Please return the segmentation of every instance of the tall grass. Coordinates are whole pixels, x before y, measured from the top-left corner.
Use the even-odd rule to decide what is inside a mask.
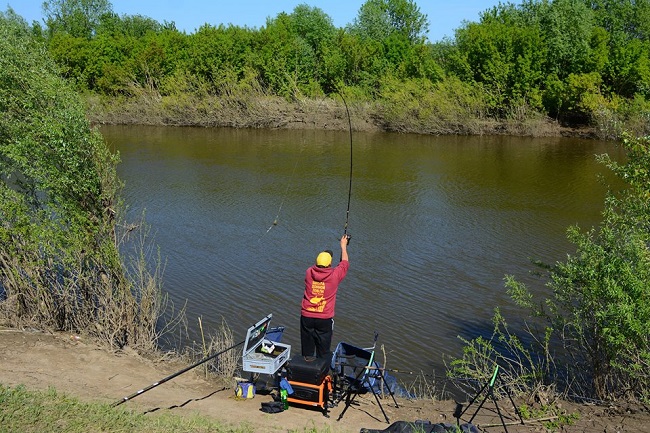
[[[204,333],[201,318],[199,318],[199,326],[201,330],[202,344],[200,348],[190,347],[187,350],[187,356],[197,362],[201,359],[217,353],[221,353],[220,355],[208,361],[203,364],[203,374],[206,379],[212,379],[222,386],[235,389],[238,370],[241,366],[241,352],[236,350],[227,350],[236,345],[232,331],[224,319],[218,329],[213,333],[208,335],[207,340]]]
[[[189,74],[175,75],[159,90],[140,87],[135,83],[128,95],[112,96],[86,93],[86,101],[89,118],[95,123],[108,124],[132,124],[250,128],[315,128],[344,130],[348,127],[342,102],[336,93],[324,94],[295,92],[289,97],[283,97],[267,89],[253,71],[249,71],[238,81],[231,79],[223,80],[216,86]],[[343,93],[348,101],[354,128],[359,130],[441,135],[459,134],[464,135],[506,134],[524,136],[548,136],[559,135],[563,132],[559,122],[549,118],[525,100],[513,101],[512,105],[497,112],[489,105],[490,93],[479,84],[466,83],[451,75],[433,83],[427,78],[404,80],[388,75],[379,82],[376,90],[371,96],[365,88],[342,85],[337,91]],[[627,102],[616,109],[616,125],[643,125],[643,119],[647,120],[647,107],[637,110],[628,109]],[[613,114],[593,113],[593,133],[590,129],[588,134],[603,137],[612,135]],[[644,101],[641,97],[635,107],[643,105]]]
[[[162,267],[146,238],[146,228],[141,224],[133,251],[123,259],[123,264],[108,266],[80,250],[71,249],[65,253],[65,269],[55,260],[32,248],[24,248],[21,258],[0,252],[0,270],[4,271],[3,285],[6,292],[6,300],[0,304],[0,319],[10,326],[18,328],[30,327],[38,329],[64,330],[86,335],[111,347],[123,347],[127,345],[137,350],[148,351],[156,350],[158,340],[161,334],[173,328],[183,312],[179,313],[162,325],[160,319],[169,306],[161,290]],[[127,241],[129,237],[117,235],[117,242]],[[121,267],[125,270],[122,274],[117,270]]]

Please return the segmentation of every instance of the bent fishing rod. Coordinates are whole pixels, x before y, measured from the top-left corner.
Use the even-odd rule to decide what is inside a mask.
[[[122,399],[112,404],[112,407],[115,407],[144,393],[176,377],[208,361],[218,356],[243,344],[246,341],[242,341],[234,345],[217,353],[211,355],[185,368],[162,379],[128,396],[123,397]]]
[[[348,244],[351,237],[347,232],[348,225],[349,221],[350,208],[351,198],[352,185],[353,163],[353,143],[352,130],[351,119],[348,107],[346,102],[344,98],[341,93],[337,91],[343,102],[345,107],[348,120],[349,127],[350,145],[350,159],[349,182],[348,200],[347,204],[346,217],[344,227],[344,235],[347,236]]]

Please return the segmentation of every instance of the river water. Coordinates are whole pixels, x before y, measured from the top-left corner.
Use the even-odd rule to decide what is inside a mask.
[[[595,154],[609,153],[620,158],[620,150],[612,143],[571,138],[471,137],[443,137],[381,133],[354,133],[351,147],[349,133],[308,130],[249,130],[194,128],[106,126],[101,129],[110,147],[122,156],[118,171],[125,184],[124,195],[131,219],[137,220],[143,212],[164,263],[163,288],[176,308],[186,306],[190,337],[180,345],[200,341],[199,317],[206,333],[216,331],[224,319],[238,341],[245,338],[247,328],[271,312],[273,326],[286,326],[282,341],[292,345],[292,353],[299,353],[299,315],[304,273],[322,249],[338,250],[338,240],[346,228],[351,237],[349,249],[351,267],[338,295],[333,344],[342,341],[360,347],[372,346],[375,331],[389,368],[442,376],[449,357],[461,357],[462,338],[491,335],[493,309],[498,306],[509,321],[519,322],[527,315],[513,305],[505,291],[503,279],[508,273],[529,284],[535,293],[545,294],[543,282],[532,277],[531,258],[550,263],[564,260],[573,249],[564,236],[570,224],[588,228],[598,223],[606,189],[598,181],[599,174],[609,178],[606,168],[595,162]]]

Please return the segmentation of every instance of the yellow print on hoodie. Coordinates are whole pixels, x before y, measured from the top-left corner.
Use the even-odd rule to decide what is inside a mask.
[[[325,288],[325,282],[312,281],[312,288],[311,286],[312,297],[309,299],[310,303],[316,306],[308,310],[314,311],[323,312],[327,301],[324,300]]]

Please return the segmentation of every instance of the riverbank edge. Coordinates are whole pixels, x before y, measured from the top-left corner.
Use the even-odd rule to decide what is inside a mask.
[[[50,393],[53,397],[62,393],[84,402],[113,404],[124,395],[186,366],[178,360],[167,358],[154,358],[144,357],[131,350],[112,350],[91,339],[62,332],[12,328],[0,321],[0,356],[4,366],[0,375],[0,384],[11,387],[24,386],[29,390],[57,390]],[[345,433],[357,432],[364,427],[387,427],[371,397],[360,397],[363,407],[348,411],[344,423],[338,424],[336,414],[343,410],[343,404],[336,407],[330,418],[322,417],[319,411],[303,410],[294,407],[285,413],[270,415],[260,412],[259,403],[263,396],[249,401],[234,398],[232,390],[215,391],[215,385],[196,369],[151,392],[141,392],[138,399],[119,407],[142,414],[175,414],[185,419],[198,415],[216,421],[225,427],[219,431],[231,432],[265,431],[274,432],[320,432]],[[544,413],[535,412],[535,417],[526,418],[526,423],[508,423],[508,432],[523,433],[553,431],[621,431],[650,432],[650,412],[640,405],[616,404],[600,405],[554,400]],[[405,400],[398,398],[399,408],[392,405],[389,398],[385,406],[392,421],[424,419],[434,422],[454,422],[452,415],[455,405],[454,400]],[[492,403],[488,402],[485,410],[481,410],[474,422],[475,426],[499,428],[503,425]],[[498,402],[509,420],[515,413],[506,401]],[[542,402],[527,402],[528,407],[542,408]],[[179,431],[166,429],[169,425],[163,423],[158,431]],[[193,425],[196,431],[214,431],[209,428],[202,430],[200,425]],[[467,420],[478,406],[478,402],[463,420]],[[23,407],[20,416],[30,412],[30,407]],[[66,420],[74,419],[74,415],[66,411]],[[515,399],[517,406],[524,402]],[[171,420],[171,427],[179,424]]]
[[[93,125],[136,125],[190,127],[226,127],[242,129],[315,129],[335,131],[347,131],[351,127],[354,132],[377,132],[434,135],[502,135],[536,137],[570,137],[590,139],[603,139],[597,128],[592,126],[566,126],[553,119],[542,116],[534,116],[510,119],[479,118],[466,113],[457,113],[453,115],[421,117],[417,113],[401,118],[392,118],[378,102],[348,102],[346,107],[343,102],[332,99],[297,99],[290,101],[283,98],[271,96],[243,98],[225,98],[209,97],[201,99],[189,96],[185,99],[174,99],[147,94],[129,98],[105,98],[90,94],[84,96],[88,118]]]

